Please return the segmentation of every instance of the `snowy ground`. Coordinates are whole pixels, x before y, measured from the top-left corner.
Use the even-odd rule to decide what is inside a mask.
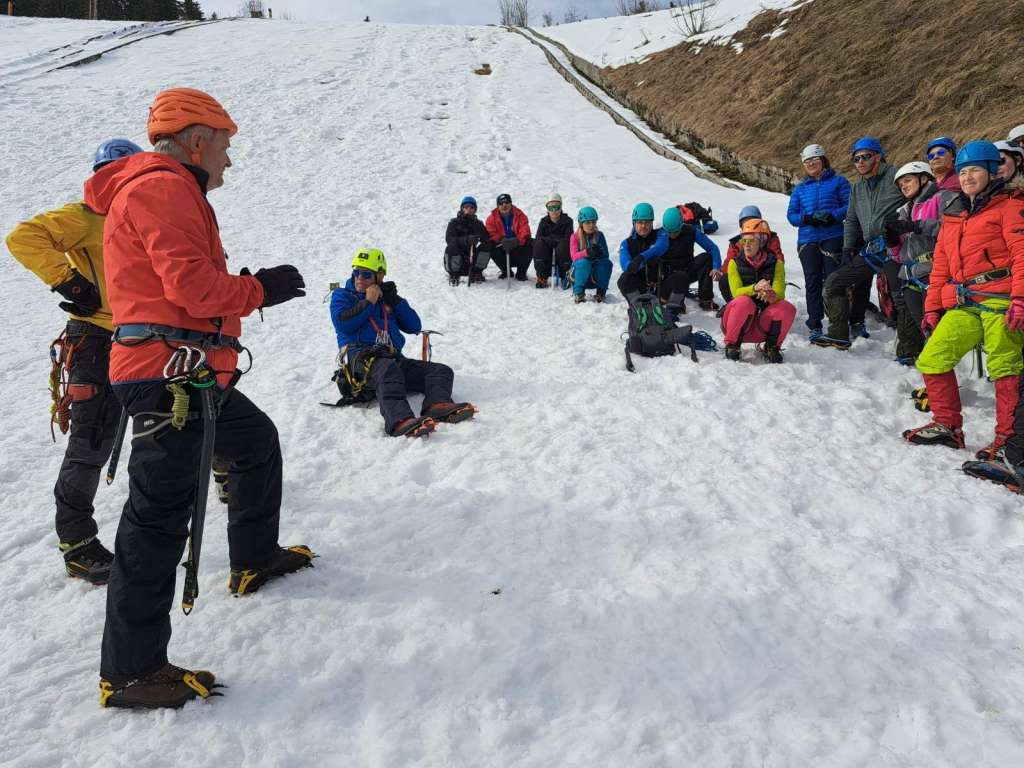
[[[619,336],[625,325],[624,303],[573,305],[565,294],[490,281],[480,288],[448,288],[441,270],[444,225],[465,193],[487,202],[507,190],[535,221],[549,190],[560,190],[570,211],[593,203],[613,245],[628,232],[630,207],[642,197],[658,207],[693,198],[715,207],[724,248],[741,205],[756,202],[778,227],[793,264],[794,230],[784,225],[784,196],[724,190],[653,154],[570,88],[526,39],[497,29],[231,22],[147,40],[92,64],[0,87],[7,160],[0,174],[0,228],[78,196],[94,145],[115,134],[142,140],[147,107],[158,89],[185,84],[213,91],[240,124],[226,188],[211,194],[234,269],[294,262],[306,276],[311,295],[244,324],[257,365],[241,386],[280,426],[286,465],[283,541],[308,543],[321,554],[316,567],[241,601],[229,598],[222,511],[211,503],[198,607],[188,620],[174,613],[173,661],[213,669],[230,687],[221,699],[154,714],[101,711],[96,689],[104,591],[64,579],[52,526],[52,486],[64,445],[51,445],[47,428],[46,345],[62,326],[55,298],[11,259],[0,261],[0,321],[9,331],[0,350],[4,498],[0,622],[0,766],[269,766],[1008,766],[1023,759],[1021,654],[1024,535],[1017,499],[955,471],[967,454],[904,446],[898,431],[923,421],[906,396],[918,377],[892,363],[892,332],[881,330],[846,354],[808,347],[799,319],[783,366],[761,365],[750,349],[738,365],[715,354],[638,361],[638,374],[625,373]],[[376,410],[326,410],[335,339],[321,298],[361,244],[384,248],[401,291],[441,337],[434,355],[457,369],[457,396],[479,404],[480,417],[421,442],[384,438]],[[988,441],[992,422],[992,388],[964,369],[966,428],[972,449]],[[126,488],[123,475],[97,498],[101,536],[110,543]],[[32,25],[0,29],[31,55]],[[693,323],[720,336],[712,316],[692,312]],[[495,69],[489,78],[471,74],[484,61]],[[93,31],[68,26],[69,42]]]
[[[711,2],[695,3],[692,18],[698,22],[703,19],[703,32],[692,34],[694,23],[690,21],[690,10],[674,8],[643,14],[595,19],[545,28],[544,34],[564,44],[575,54],[601,67],[616,67],[635,62],[653,54],[680,44],[685,40],[707,44],[726,41],[734,34],[744,29],[753,17],[765,10],[790,8],[803,0],[713,0]]]

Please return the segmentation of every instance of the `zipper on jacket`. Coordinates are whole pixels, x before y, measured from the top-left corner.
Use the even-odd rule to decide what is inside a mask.
[[[98,274],[88,249],[83,247],[82,251],[89,265],[90,271],[92,275],[92,282],[101,298],[101,304],[103,300],[103,287],[98,278]]]

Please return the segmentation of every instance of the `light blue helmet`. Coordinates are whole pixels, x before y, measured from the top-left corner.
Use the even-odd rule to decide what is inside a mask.
[[[739,214],[738,221],[740,225],[747,219],[753,218],[762,219],[763,217],[759,208],[755,205],[747,205],[742,208]]]
[[[634,208],[632,214],[632,222],[643,221],[649,221],[653,222],[654,218],[654,210],[652,205],[645,202],[640,202]]]
[[[986,168],[990,174],[994,174],[1002,161],[1002,156],[994,143],[982,140],[977,140],[966,143],[956,156],[955,169],[958,174],[963,168],[971,166],[978,166]]]
[[[589,222],[597,222],[599,217],[596,209],[590,206],[583,206],[578,213],[578,222],[581,224]]]
[[[662,226],[668,233],[673,234],[680,232],[683,228],[684,222],[683,217],[677,207],[673,206],[665,211],[662,217]]]
[[[106,141],[101,144],[96,151],[94,157],[93,171],[95,172],[105,165],[118,159],[127,156],[143,152],[143,149],[129,140],[121,138],[115,138]]]

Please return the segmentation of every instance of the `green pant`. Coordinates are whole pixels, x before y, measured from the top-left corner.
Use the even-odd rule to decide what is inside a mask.
[[[1020,375],[1024,366],[1022,351],[1024,347],[1024,332],[1011,331],[1006,327],[1003,313],[982,310],[974,307],[958,307],[945,312],[917,360],[917,369],[924,374],[940,374],[952,371],[960,360],[980,343],[984,343],[987,359],[987,371],[989,378],[994,379]],[[982,303],[991,309],[1004,310],[1009,306],[1009,302],[1001,299],[988,299]]]

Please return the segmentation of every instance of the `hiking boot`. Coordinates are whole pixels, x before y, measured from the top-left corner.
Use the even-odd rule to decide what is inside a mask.
[[[725,347],[725,357],[730,360],[737,361],[741,359],[741,348],[739,344],[727,344]]]
[[[574,295],[574,303],[581,304],[586,302],[586,298],[585,294],[582,293]]]
[[[968,461],[963,463],[962,470],[970,476],[1002,485],[1014,493],[1021,494],[1024,490],[1024,476],[1022,472],[1024,466],[1020,465],[1014,467],[1003,460],[998,461]]]
[[[204,670],[191,671],[167,663],[161,669],[137,679],[116,685],[104,679],[100,679],[100,707],[157,709],[162,708],[180,708],[190,700],[222,695],[212,690],[217,687],[214,674]]]
[[[704,311],[717,312],[720,308],[718,304],[714,300],[710,299],[699,300],[699,305],[700,309]]]
[[[485,282],[485,278],[482,271],[475,270],[470,273],[469,279],[469,284],[475,284]]]
[[[899,364],[907,367],[911,367],[915,366],[917,358],[916,356],[903,356],[895,358],[895,362]]]
[[[506,271],[500,271],[498,277],[499,280],[503,280],[508,278],[508,275]]]
[[[469,403],[436,403],[432,405],[422,414],[431,418],[436,422],[457,423],[467,420],[472,419],[477,411],[476,407]]]
[[[847,339],[843,339],[822,334],[816,334],[812,332],[809,339],[812,344],[822,347],[829,347],[842,350],[848,350],[852,343]]]
[[[1005,454],[1006,438],[1001,436],[996,436],[990,444],[975,453],[975,458],[980,461],[989,462],[1002,462]]]
[[[766,342],[762,349],[762,355],[767,362],[775,364],[782,363],[784,360],[780,347],[770,342]]]
[[[602,291],[597,291],[594,297],[594,301],[597,303],[604,303],[606,298],[606,293]]]
[[[715,317],[720,319],[724,315],[725,311],[725,306],[721,306],[715,313]]]
[[[550,284],[548,278],[541,277],[537,276],[535,284],[535,288],[540,289],[546,289],[550,287]]]
[[[404,419],[397,424],[392,431],[391,436],[405,436],[415,438],[428,436],[436,429],[436,423],[430,416],[422,416],[418,418],[412,417]]]
[[[93,585],[105,585],[109,579],[110,572],[113,556],[101,543],[95,536],[76,543],[60,543],[59,547],[63,553],[66,572],[69,577],[82,579]]]
[[[866,328],[866,323],[851,323],[849,327],[849,331],[851,339],[856,338],[870,338],[870,334]]]
[[[517,273],[515,279],[518,281],[523,282],[527,281],[528,277],[526,273],[520,274]]]
[[[449,275],[448,282],[450,286],[455,287],[460,285],[460,276],[453,274],[454,275]]]
[[[919,445],[942,445],[956,449],[961,449],[965,447],[965,441],[963,431],[959,428],[952,428],[937,422],[931,422],[919,428],[906,430],[902,433],[904,438],[911,443]]]
[[[297,571],[306,567],[312,567],[312,559],[317,557],[306,545],[295,545],[285,548],[279,548],[277,553],[265,567],[257,569],[245,569],[238,571],[232,570],[229,579],[229,590],[236,596],[254,593],[268,581]]]

